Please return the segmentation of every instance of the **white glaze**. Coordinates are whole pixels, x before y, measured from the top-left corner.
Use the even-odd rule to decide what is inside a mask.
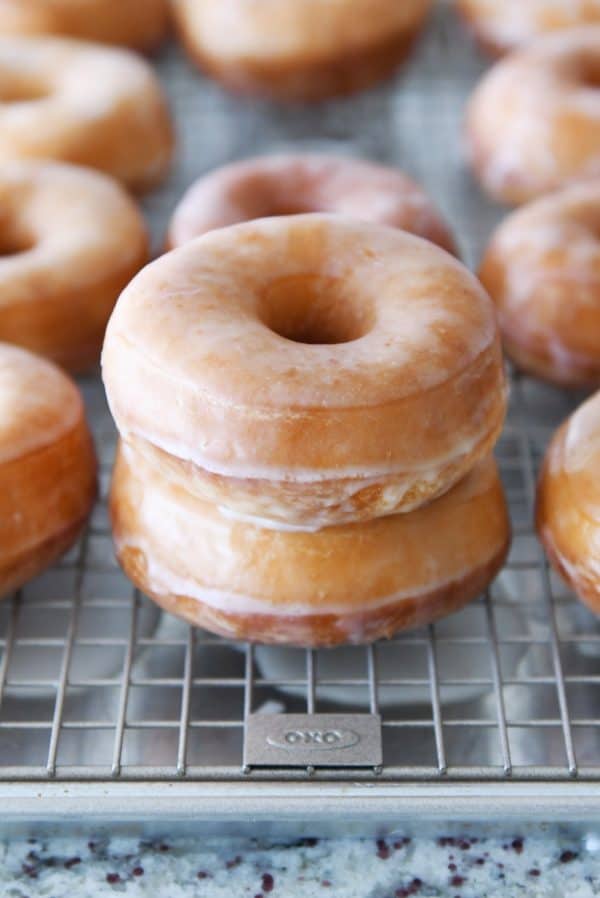
[[[563,457],[565,470],[571,474],[589,470],[591,465],[596,463],[600,455],[600,392],[587,400],[570,418],[565,435]]]
[[[92,120],[104,117],[120,98],[142,92],[155,83],[151,71],[138,57],[127,51],[99,46],[95,44],[59,38],[36,38],[0,37],[0,79],[37,79],[48,84],[50,95],[36,101],[35,106],[41,105],[49,112],[54,103],[64,104],[64,111]],[[8,127],[15,118],[35,115],[36,109],[27,109],[24,103],[0,103],[0,125]],[[146,110],[140,109],[138,114],[144,115]]]
[[[320,0],[175,0],[175,9],[185,29],[196,39],[200,40],[207,50],[221,59],[286,59],[290,56],[306,54],[312,57],[333,53],[340,55],[416,26],[425,15],[430,5],[430,0],[342,0],[324,3]]]
[[[600,181],[590,181],[582,185],[572,186],[528,204],[505,219],[493,236],[482,264],[481,277],[497,304],[501,327],[509,343],[535,364],[539,351],[536,347],[543,347],[542,371],[548,367],[546,356],[550,356],[553,375],[569,383],[582,376],[580,372],[600,370],[600,352],[592,322],[600,318]],[[588,380],[593,381],[593,373],[587,373]]]
[[[144,51],[154,48],[164,35],[167,24],[167,0],[25,0],[0,0],[0,33],[4,35],[26,36],[43,35],[56,35],[129,47]]]
[[[541,68],[530,71],[531,67],[512,56],[492,68],[476,88],[468,107],[468,128],[472,143],[468,154],[476,158],[482,166],[482,177],[492,192],[499,194],[512,184],[554,178],[556,174],[556,161],[549,148],[556,111],[554,78]]]
[[[293,467],[248,464],[237,459],[227,464],[215,462],[211,457],[192,447],[185,441],[166,440],[158,431],[133,431],[119,426],[120,433],[125,443],[135,436],[140,437],[161,450],[183,461],[187,461],[212,474],[243,479],[312,484],[328,481],[349,480],[345,486],[340,485],[341,493],[337,493],[336,504],[338,499],[349,501],[355,493],[392,475],[406,475],[407,482],[389,486],[389,490],[408,490],[415,480],[434,482],[441,468],[470,454],[479,443],[479,438],[460,439],[458,435],[452,451],[435,459],[433,464],[416,464],[408,469],[402,466],[390,464],[383,466],[340,466],[333,468],[322,467],[318,469],[304,467],[300,464]],[[120,420],[113,411],[116,421]]]
[[[230,614],[249,615],[280,615],[300,617],[310,614],[331,614],[348,615],[349,609],[347,604],[332,604],[325,601],[309,609],[307,605],[273,603],[253,597],[230,593],[226,591],[206,588],[199,585],[197,581],[179,576],[177,572],[157,562],[143,540],[129,540],[124,544],[128,548],[134,548],[144,552],[147,564],[147,576],[154,592],[160,595],[185,596],[208,605],[218,611]],[[445,586],[449,581],[439,580],[427,585],[426,589],[411,589],[365,603],[361,610],[372,612],[388,605],[392,606],[404,600],[415,598],[432,590]]]
[[[0,316],[2,308],[39,297],[39,282],[43,283],[46,296],[52,292],[50,285],[60,297],[81,291],[81,302],[85,301],[85,288],[96,286],[113,269],[116,278],[122,270],[129,270],[139,257],[145,238],[143,220],[127,193],[110,177],[86,168],[50,162],[15,161],[4,164],[0,170],[0,202],[4,214],[3,227],[9,223],[30,236],[34,243],[28,251],[0,257]]]
[[[136,584],[177,615],[220,632],[231,629],[231,635],[240,637],[240,617],[255,628],[256,639],[273,624],[259,618],[277,618],[285,642],[285,617],[296,618],[296,626],[307,628],[307,617],[335,615],[333,641],[362,642],[367,638],[440,614],[475,597],[475,587],[498,569],[509,538],[509,523],[496,466],[490,455],[448,494],[411,515],[401,514],[346,526],[329,527],[317,533],[275,532],[231,519],[210,503],[203,502],[146,462],[136,451],[121,444],[112,483],[111,506],[117,556]],[[229,624],[218,616],[234,616]]]
[[[584,58],[600,58],[600,24],[558,32],[539,39],[496,65],[484,77],[472,96],[468,110],[468,126],[469,152],[484,185],[492,195],[509,200],[516,187],[524,197],[534,197],[559,186],[600,174],[600,99],[597,91],[587,87],[581,68]],[[567,145],[569,138],[567,121],[578,116],[596,128],[593,137],[586,136],[585,152],[557,152],[558,137]],[[578,138],[574,130],[573,141]]]
[[[0,464],[4,464],[55,442],[74,428],[82,413],[82,402],[76,386],[55,366],[16,347],[0,344]]]
[[[458,0],[459,4],[473,23],[478,32],[488,41],[503,48],[509,49],[521,45],[541,33],[560,28],[568,28],[600,21],[600,0]]]
[[[319,480],[333,476],[375,476],[403,466],[392,454],[396,446],[381,445],[370,468],[327,464],[327,457],[305,473],[302,457],[280,471],[273,459],[263,462],[256,439],[235,438],[228,429],[229,417],[255,428],[303,427],[305,421],[327,415],[327,423],[343,431],[346,412],[359,413],[366,429],[372,414],[382,421],[388,404],[391,418],[398,413],[391,405],[463,378],[465,393],[481,359],[492,358],[497,346],[496,322],[491,303],[476,280],[450,255],[404,232],[325,215],[310,215],[257,221],[209,233],[150,264],[122,294],[109,324],[103,352],[103,373],[111,410],[123,437],[139,436],[214,473],[286,477]],[[274,281],[317,276],[343,284],[346,292],[374,305],[374,323],[361,339],[332,345],[308,345],[282,339],[259,320],[259,299]],[[451,452],[460,455],[480,442],[491,426],[485,411],[494,409],[502,399],[493,392],[478,405],[479,428],[471,412],[455,423]],[[426,469],[439,459],[423,458],[420,464]]]
[[[162,92],[151,67],[135,53],[90,42],[54,37],[0,37],[0,162],[29,158],[54,159],[97,166],[136,188],[151,181],[157,171],[164,172],[171,153],[170,125]],[[10,96],[15,87],[23,92],[23,101],[1,101],[4,94]],[[33,88],[33,99],[28,100],[28,84]],[[100,147],[98,153],[92,146],[95,138]],[[127,130],[122,126],[126,114]]]
[[[561,575],[577,590],[588,588],[600,579],[600,537],[596,536],[587,542],[585,555],[580,557],[577,562],[571,561],[559,547],[551,527],[545,526],[541,531],[545,542],[559,562],[561,567]]]
[[[189,558],[193,569],[193,539],[189,534],[189,527],[195,520],[186,513],[194,505],[188,497],[185,508],[178,506],[176,499],[156,483],[143,490],[138,511],[141,525],[135,533],[128,532],[125,536],[116,536],[117,552],[132,548],[143,553],[147,581],[152,592],[158,595],[185,596],[204,603],[217,610],[231,614],[282,614],[298,617],[307,615],[306,603],[272,602],[252,596],[204,586],[197,579],[183,575],[179,566],[171,566],[163,559],[168,558],[168,545],[177,545],[180,556]],[[324,592],[318,604],[311,607],[309,613],[348,615],[360,611],[372,611],[432,592],[462,579],[472,573],[471,569],[453,567],[449,576],[431,577],[422,586],[414,585],[390,595],[374,597],[356,607],[348,602],[338,603],[328,601]],[[212,522],[211,538],[218,543],[219,551],[228,554],[235,552],[235,543],[229,540],[231,515],[225,515],[218,508],[222,521],[217,516]],[[485,492],[490,485],[493,468],[484,477],[470,478],[461,495],[461,501],[467,503]],[[492,545],[487,556],[477,560],[481,568],[496,555],[500,545]],[[159,535],[164,534],[164,544],[167,548],[162,560],[157,556],[157,546],[161,541]],[[122,446],[122,450],[135,464],[135,453]],[[143,532],[148,532],[152,539],[146,539]],[[248,525],[256,528],[256,521]]]
[[[278,521],[262,517],[255,515],[247,514],[218,504],[217,508],[221,516],[240,523],[244,523],[270,530],[278,532],[298,533],[303,532],[318,532],[322,527],[322,522],[318,519],[309,526],[294,525],[283,521]]]

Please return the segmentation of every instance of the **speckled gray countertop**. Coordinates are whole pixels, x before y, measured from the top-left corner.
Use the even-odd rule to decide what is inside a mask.
[[[438,896],[445,898],[509,898],[526,895],[535,898],[586,898],[600,894],[600,835],[530,837],[518,833],[511,839],[479,838],[475,836],[426,838],[395,837],[391,840],[308,840],[279,844],[233,839],[163,841],[152,843],[122,838],[110,841],[36,840],[13,842],[0,846],[0,895],[4,898],[68,898],[98,898],[111,895],[150,896],[161,898],[264,898],[269,894],[290,898],[311,898],[318,895],[345,898],[398,898]]]

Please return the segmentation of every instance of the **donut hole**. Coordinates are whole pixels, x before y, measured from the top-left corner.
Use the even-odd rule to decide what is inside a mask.
[[[244,202],[239,205],[243,211],[244,219],[253,219],[292,216],[319,211],[316,205],[300,199],[291,200],[283,196],[278,196],[276,191],[260,190],[250,197],[244,196]]]
[[[299,204],[295,205],[289,204],[276,204],[267,206],[261,217],[278,217],[299,215],[317,211],[319,210],[315,207],[307,205],[303,206]]]
[[[292,171],[281,174],[249,171],[231,190],[230,197],[232,204],[240,210],[240,217],[244,220],[298,215],[318,211],[312,192],[303,180],[298,181],[298,176]]]
[[[25,77],[7,76],[6,73],[0,73],[0,103],[16,103],[31,102],[43,99],[49,96],[51,92],[48,86],[35,79]]]
[[[264,324],[281,337],[297,343],[317,345],[328,345],[352,342],[366,335],[373,327],[375,315],[373,304],[353,295],[347,284],[336,278],[316,275],[296,275],[275,280],[265,289],[262,298],[261,318]]]
[[[31,235],[11,227],[0,227],[0,258],[16,256],[29,251],[35,246],[35,240]]]
[[[600,89],[600,57],[594,56],[590,56],[583,59],[580,65],[579,80],[583,87],[590,89]]]

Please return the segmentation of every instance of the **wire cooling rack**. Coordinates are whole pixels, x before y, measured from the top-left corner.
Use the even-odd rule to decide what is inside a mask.
[[[429,784],[538,781],[548,784],[600,781],[600,626],[551,573],[531,527],[536,471],[552,431],[581,398],[513,375],[510,416],[497,451],[510,506],[515,540],[507,566],[485,596],[449,619],[374,646],[315,651],[237,645],[187,627],[138,594],[119,571],[112,552],[106,498],[114,447],[114,431],[97,378],[82,383],[96,436],[101,465],[102,495],[83,540],[61,563],[0,605],[0,794],[17,784],[54,780],[72,785],[79,781],[149,783],[150,796],[162,781],[239,783],[302,780]],[[464,101],[484,66],[449,8],[441,5],[407,69],[391,84],[355,98],[305,110],[237,100],[191,70],[174,47],[157,63],[173,102],[180,133],[180,159],[170,183],[145,203],[158,248],[174,203],[193,178],[215,165],[255,152],[303,148],[359,154],[399,164],[428,188],[455,227],[466,260],[474,265],[500,213],[478,193],[462,163],[460,128]],[[244,725],[249,713],[266,713],[379,713],[383,737],[383,765],[377,769],[243,768]]]

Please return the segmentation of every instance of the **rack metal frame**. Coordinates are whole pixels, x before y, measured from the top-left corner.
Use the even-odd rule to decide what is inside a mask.
[[[289,670],[281,649],[273,665],[265,664],[266,648],[233,647],[223,640],[165,619],[127,583],[112,556],[106,499],[115,438],[97,377],[83,383],[100,450],[102,497],[80,544],[50,572],[0,605],[0,799],[11,822],[88,815],[94,820],[162,812],[174,820],[194,816],[228,825],[236,810],[258,817],[280,811],[304,821],[337,813],[349,820],[380,819],[412,811],[488,816],[491,799],[507,813],[600,815],[600,626],[550,571],[532,526],[537,468],[552,431],[580,399],[512,373],[511,413],[496,453],[512,511],[514,544],[505,570],[485,595],[454,619],[459,625],[448,633],[441,622],[382,644],[354,649],[352,671],[318,652],[289,649]],[[445,4],[439,10],[410,70],[392,85],[351,101],[334,102],[327,110],[294,112],[226,97],[216,86],[192,74],[176,50],[169,51],[159,65],[173,99],[182,136],[182,164],[169,185],[146,202],[157,239],[164,231],[167,212],[196,173],[244,152],[301,145],[373,155],[401,163],[435,192],[461,234],[466,259],[473,264],[499,213],[476,192],[460,160],[460,113],[467,94],[484,65]],[[381,714],[384,756],[382,769],[243,768],[242,757],[244,722],[253,710],[303,712],[347,710],[339,691],[347,692],[353,711]],[[473,671],[452,671],[452,655],[473,655]],[[420,152],[425,137],[435,126],[442,138]],[[209,115],[215,131],[197,130]],[[365,117],[358,138],[354,126]]]

